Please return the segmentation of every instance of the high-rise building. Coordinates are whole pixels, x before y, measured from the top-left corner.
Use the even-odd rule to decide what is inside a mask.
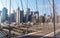
[[[36,22],[35,17],[35,15],[33,11],[31,11],[31,22],[35,23]]]
[[[16,21],[15,18],[15,14],[14,13],[10,14],[10,18],[9,16],[11,22],[15,22]]]
[[[18,9],[16,11],[16,22],[19,23],[20,23],[20,8],[18,6]]]
[[[25,14],[26,20],[26,22],[28,22],[28,18],[30,14],[30,9],[28,7],[26,10],[26,16]]]
[[[15,19],[16,13],[16,11],[14,9],[13,12],[14,22],[16,22],[16,17]]]
[[[24,11],[22,10],[20,10],[19,6],[17,10],[16,11],[16,15],[15,13],[16,17],[16,22],[18,23],[22,23],[24,19],[23,20],[24,15]]]
[[[15,14],[15,10],[14,9],[12,14],[11,12],[10,18],[11,22],[16,22]]]
[[[22,23],[24,19],[23,20],[24,13],[23,15],[24,11],[22,11],[24,10],[20,11],[20,23]]]
[[[1,12],[3,11],[0,11],[0,25],[1,23]]]
[[[8,10],[5,6],[2,10],[1,22],[5,22],[7,19],[7,14]]]
[[[36,10],[35,15],[36,22],[39,22],[39,12],[37,11]]]

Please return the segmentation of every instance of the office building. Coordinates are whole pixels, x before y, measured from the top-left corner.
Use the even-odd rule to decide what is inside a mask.
[[[31,11],[31,22],[36,23],[34,11]]]
[[[35,14],[36,23],[39,22],[39,12],[37,11],[34,12]]]
[[[20,23],[20,8],[18,6],[18,9],[16,11],[16,22],[19,23]]]
[[[22,23],[24,19],[23,20],[24,15],[24,11],[22,11],[24,10],[20,11],[20,23]]]
[[[26,10],[26,16],[25,14],[26,20],[27,23],[29,21],[28,18],[30,14],[30,9],[28,7]]]
[[[1,15],[2,13],[1,18],[1,22],[5,22],[7,19],[8,14],[7,16],[8,9],[4,7],[2,10],[2,11]]]
[[[0,25],[1,23],[1,12],[3,11],[0,11]]]

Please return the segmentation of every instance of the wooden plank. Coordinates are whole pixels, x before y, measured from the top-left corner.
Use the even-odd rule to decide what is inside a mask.
[[[23,33],[14,32],[16,31],[11,31],[11,34],[15,34],[15,35],[19,36]],[[9,32],[9,30],[7,29],[3,29],[3,31]]]

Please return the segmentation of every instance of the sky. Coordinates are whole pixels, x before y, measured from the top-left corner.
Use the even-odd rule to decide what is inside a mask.
[[[49,3],[48,0],[37,0],[38,4],[38,7],[39,15],[43,15],[45,12],[48,16],[49,15],[53,12],[52,7]],[[21,11],[22,9],[22,8],[20,0],[11,0],[11,11],[13,14],[13,10],[16,10],[19,6]],[[8,11],[9,13],[10,1],[10,0],[0,0],[0,10],[2,10],[4,6],[5,7],[9,10]],[[31,11],[36,11],[36,0],[28,0],[28,9],[29,7]],[[60,15],[60,0],[54,0],[55,2],[55,6],[56,8],[55,7],[56,12]],[[23,6],[24,11],[27,7],[27,0],[22,0]],[[52,0],[50,0],[51,5],[52,4]]]

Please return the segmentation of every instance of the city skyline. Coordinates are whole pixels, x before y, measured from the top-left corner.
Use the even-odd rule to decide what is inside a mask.
[[[43,15],[45,13],[49,15],[50,15],[50,14],[52,11],[52,7],[49,5],[48,0],[43,0],[45,1],[41,0],[37,0],[38,4],[38,7],[39,15]],[[21,11],[22,9],[21,5],[20,0],[16,1],[18,0],[12,0],[11,2],[11,6],[12,12],[11,10],[12,14],[14,9],[15,11],[18,7],[19,5]],[[28,0],[28,8],[32,9],[30,10],[32,11],[36,11],[36,1],[34,0]],[[7,7],[5,8],[9,9],[10,6],[9,5],[10,0],[3,0],[5,1],[1,0],[0,1],[0,5],[1,5],[0,9],[1,11],[3,7]],[[59,3],[60,0],[56,0],[58,1],[55,0],[56,7],[56,10],[59,15],[60,15],[59,11],[60,13],[59,9],[60,5],[59,6],[60,2]],[[24,11],[27,7],[27,0],[23,1],[25,0],[22,0],[23,6]],[[49,1],[52,3],[52,0]],[[43,3],[44,1],[44,5],[43,7]],[[33,6],[32,7],[32,5],[33,5]],[[8,11],[9,11],[10,10],[8,10]],[[44,12],[43,13],[43,11],[44,11]]]
[[[60,36],[60,0],[0,0],[0,38],[46,38],[44,37],[49,38],[51,37],[52,38],[54,37],[55,38],[59,38]]]

